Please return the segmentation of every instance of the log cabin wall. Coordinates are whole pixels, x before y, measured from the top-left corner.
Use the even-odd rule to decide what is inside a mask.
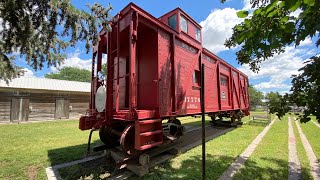
[[[9,97],[5,97],[0,91],[0,123],[3,122],[9,122],[10,120],[10,116],[11,102],[11,98]]]
[[[74,92],[64,92],[36,90],[1,88],[0,91],[0,123],[10,122],[33,121],[40,121],[58,119],[77,119],[86,112],[89,106],[90,93]]]

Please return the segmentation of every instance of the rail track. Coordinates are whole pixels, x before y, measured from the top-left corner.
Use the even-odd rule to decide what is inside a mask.
[[[46,168],[47,176],[49,180],[63,179],[57,170],[78,164],[84,164],[90,161],[95,161],[98,159],[105,158],[107,163],[112,163],[116,167],[114,171],[108,177],[108,179],[124,179],[135,175],[142,176],[150,172],[148,171],[157,165],[191,149],[201,144],[201,127],[193,127],[191,128],[186,128],[184,135],[177,140],[167,143],[155,148],[147,150],[142,154],[135,158],[131,158],[121,151],[119,147],[111,149],[105,151],[104,155],[99,155],[94,157],[90,157],[80,160],[54,166]],[[235,127],[226,127],[207,125],[206,128],[206,142],[213,139],[235,129]],[[87,165],[83,165],[84,167]]]
[[[196,128],[192,128],[186,131],[184,135],[179,139],[174,142],[168,143],[153,149],[148,150],[141,155],[137,158],[131,159],[127,156],[121,151],[117,148],[110,150],[110,158],[115,162],[118,169],[125,169],[118,173],[108,178],[113,179],[123,179],[135,175],[142,176],[148,173],[150,169],[161,163],[174,157],[179,154],[183,153],[201,144],[201,126]],[[235,129],[234,127],[214,127],[210,125],[206,125],[206,142]]]

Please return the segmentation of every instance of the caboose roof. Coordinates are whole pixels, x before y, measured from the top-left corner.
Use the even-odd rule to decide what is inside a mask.
[[[86,93],[90,92],[91,88],[91,83],[85,82],[70,81],[64,80],[52,79],[33,77],[22,77],[20,78],[12,79],[8,85],[5,81],[1,80],[0,81],[0,89],[7,89],[7,90],[11,89],[15,89],[36,90],[57,91],[70,92],[77,92]]]

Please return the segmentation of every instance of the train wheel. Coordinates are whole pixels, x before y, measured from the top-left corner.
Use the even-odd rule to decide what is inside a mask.
[[[99,135],[100,139],[108,148],[112,148],[118,146],[119,144],[119,137],[116,137],[118,136],[112,134],[111,131],[110,127],[104,126],[102,126],[99,130]]]
[[[128,154],[132,156],[136,156],[138,155],[140,151],[139,151],[134,148],[135,138],[135,129],[134,125],[128,125],[124,130],[120,138],[120,145],[123,151]]]
[[[173,120],[169,123],[172,123],[177,125],[179,126],[171,126],[170,129],[170,135],[171,135],[176,138],[178,138],[183,135],[183,126],[182,128],[180,120],[176,119]]]

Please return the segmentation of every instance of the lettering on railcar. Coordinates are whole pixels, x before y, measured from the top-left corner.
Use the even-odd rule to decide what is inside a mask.
[[[193,54],[197,54],[198,50],[187,44],[177,39],[176,40],[176,44],[187,51],[193,53]]]
[[[221,99],[224,100],[226,99],[226,95],[225,92],[222,92]]]
[[[230,71],[228,70],[231,69],[226,66],[222,64],[220,64],[220,67],[225,70],[228,71]]]
[[[215,62],[217,61],[212,58],[204,54],[202,54],[202,58],[212,63],[217,63]]]
[[[238,73],[234,71],[232,71],[233,75],[238,76]]]
[[[161,30],[158,31],[160,36],[165,39],[169,41],[170,41],[170,37],[169,34]]]
[[[200,106],[200,98],[198,97],[192,97],[186,96],[184,102],[187,103],[187,109],[198,109]]]

